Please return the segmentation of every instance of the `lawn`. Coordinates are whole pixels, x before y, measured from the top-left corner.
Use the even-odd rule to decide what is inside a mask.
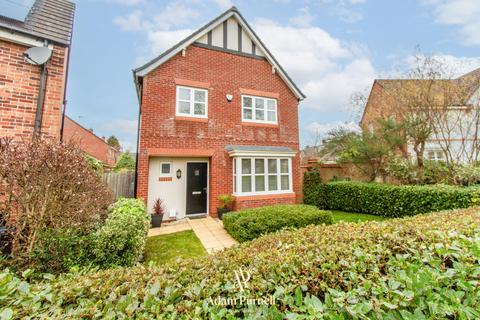
[[[146,255],[145,259],[146,263],[153,261],[158,264],[163,264],[175,261],[177,257],[186,258],[202,256],[207,254],[204,248],[192,230],[188,230],[171,234],[148,237],[146,245]]]
[[[374,215],[357,213],[353,213],[341,211],[333,211],[332,209],[333,221],[334,223],[341,222],[339,221],[352,222],[374,221],[382,221],[388,218],[380,216]]]

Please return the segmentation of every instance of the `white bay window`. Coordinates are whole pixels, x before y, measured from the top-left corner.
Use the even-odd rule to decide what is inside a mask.
[[[291,158],[261,157],[236,157],[234,161],[233,175],[234,179],[234,193],[238,195],[249,195],[272,194],[287,193],[292,192]]]

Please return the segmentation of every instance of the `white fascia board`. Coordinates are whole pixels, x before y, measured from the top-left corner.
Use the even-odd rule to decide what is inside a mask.
[[[233,150],[229,152],[229,156],[232,157],[287,157],[291,158],[295,157],[296,153],[297,152],[280,152],[276,151],[272,152],[264,151],[245,151]]]
[[[302,93],[298,90],[289,78],[283,71],[283,69],[279,66],[266,48],[262,44],[257,37],[239,14],[233,11],[211,23],[204,29],[195,36],[188,38],[184,43],[180,43],[176,48],[150,65],[141,70],[135,72],[136,77],[143,77],[161,65],[192,44],[200,38],[228,19],[233,16],[242,27],[242,28],[247,34],[263,52],[268,62],[275,68],[279,75],[299,100],[303,100],[305,98]]]
[[[253,39],[257,47],[261,48],[266,57],[268,62],[275,68],[277,73],[279,74],[282,79],[295,94],[299,100],[305,99],[301,92],[298,91],[295,86],[290,80],[284,73],[282,68],[276,63],[274,58],[270,55],[269,51],[265,48],[241,17],[237,13],[233,13],[234,16],[242,27],[242,28],[247,34],[251,39]]]
[[[136,73],[137,77],[143,77],[155,69],[162,64],[169,60],[184,49],[192,44],[197,40],[206,34],[217,26],[224,21],[229,19],[234,13],[232,12],[212,23],[196,36],[189,39],[182,44],[178,46],[175,50],[173,50],[154,63],[144,69],[139,71]]]
[[[44,46],[44,42],[39,40],[37,40],[37,38],[25,35],[24,34],[9,30],[6,30],[2,28],[0,28],[0,39],[26,46],[33,47],[42,47]],[[50,49],[53,46],[49,45]]]

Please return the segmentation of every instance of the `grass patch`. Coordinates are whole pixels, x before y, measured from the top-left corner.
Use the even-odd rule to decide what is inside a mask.
[[[337,223],[341,221],[350,222],[376,221],[382,221],[388,219],[385,217],[376,215],[357,213],[353,213],[341,211],[338,211],[332,210],[333,222]]]
[[[175,261],[178,258],[187,258],[203,256],[207,254],[201,243],[192,230],[188,230],[171,234],[148,237],[146,245],[146,255],[145,259],[146,263],[153,261],[158,264],[164,264]]]

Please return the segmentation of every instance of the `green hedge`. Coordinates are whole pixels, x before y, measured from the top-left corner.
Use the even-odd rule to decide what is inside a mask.
[[[229,213],[223,216],[223,221],[224,227],[231,236],[240,242],[252,240],[262,235],[290,227],[295,228],[304,227],[308,225],[332,224],[332,216],[330,212],[322,211],[313,206],[303,205],[277,205],[275,206],[268,206],[252,209],[248,209],[237,212]]]
[[[36,269],[45,272],[64,272],[74,267],[93,267],[106,268],[114,266],[131,266],[142,258],[150,224],[150,217],[147,213],[143,200],[129,199],[118,199],[109,209],[109,216],[106,221],[95,230],[90,233],[86,233],[81,230],[73,228],[65,229],[48,229],[40,235],[39,240],[40,244],[33,253]]]
[[[316,206],[320,208],[326,208],[326,200],[324,196],[325,191],[324,189],[325,185],[322,182],[321,176],[319,170],[306,171],[304,175],[303,186],[303,201],[305,204],[312,205]]]
[[[480,214],[477,207],[465,210],[439,213],[399,219],[392,219],[385,222],[341,223],[328,226],[313,226],[291,231],[274,233],[206,257],[182,261],[165,268],[154,266],[137,266],[130,268],[118,268],[85,274],[66,274],[56,277],[48,277],[40,282],[32,282],[27,275],[17,276],[7,271],[0,273],[0,312],[15,318],[123,319],[283,319],[480,319],[480,287],[478,281],[480,254]],[[251,305],[239,302],[241,298],[270,298],[275,297],[274,305]],[[239,291],[235,275],[240,269],[252,275],[243,291]],[[238,304],[228,307],[215,304],[218,298],[236,300]]]
[[[480,188],[476,187],[460,187],[441,185],[428,185],[424,186],[404,185],[396,185],[342,181],[323,184],[312,185],[307,192],[314,193],[315,197],[308,197],[304,199],[304,203],[315,205],[322,209],[347,211],[348,212],[364,213],[392,217],[399,217],[450,209],[461,208],[466,208],[476,204],[480,198]]]

